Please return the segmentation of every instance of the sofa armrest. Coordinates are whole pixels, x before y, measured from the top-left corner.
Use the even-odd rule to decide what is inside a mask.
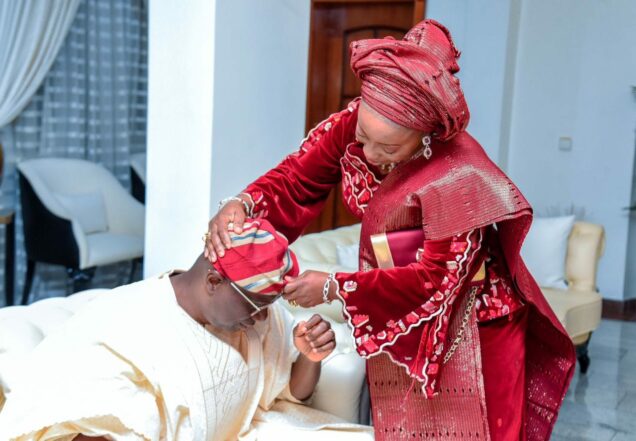
[[[596,280],[597,276],[598,262],[604,251],[605,243],[605,237],[604,228],[600,225],[584,222],[576,222],[570,235],[568,243],[568,248],[566,260],[566,277],[568,284],[569,290],[578,291],[597,291]]]

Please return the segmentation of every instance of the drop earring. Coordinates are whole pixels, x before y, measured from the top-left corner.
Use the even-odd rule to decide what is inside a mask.
[[[432,157],[432,150],[430,146],[431,142],[431,138],[429,135],[425,135],[422,139],[423,149],[423,153],[424,157],[428,160]]]

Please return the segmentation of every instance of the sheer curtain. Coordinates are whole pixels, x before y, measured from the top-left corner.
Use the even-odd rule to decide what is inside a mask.
[[[0,140],[5,148],[7,162],[0,200],[0,208],[16,208],[16,298],[21,293],[26,265],[22,234],[22,223],[15,167],[16,162],[35,157],[66,157],[87,159],[101,164],[113,172],[123,185],[129,189],[129,158],[132,153],[145,152],[147,68],[147,13],[145,0],[82,0],[58,56],[39,89],[29,104],[13,122],[0,131]],[[52,266],[38,265],[31,298],[65,294],[69,286],[64,268]],[[125,282],[129,267],[126,263],[98,269],[93,286],[111,287]]]
[[[63,42],[77,10],[80,0],[49,1],[45,0],[0,0],[0,62],[0,128],[12,121],[29,102],[49,70]]]

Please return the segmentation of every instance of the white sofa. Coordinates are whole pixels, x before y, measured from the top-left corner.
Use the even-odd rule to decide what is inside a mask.
[[[591,334],[600,324],[602,299],[596,288],[597,263],[603,251],[604,241],[603,227],[587,223],[576,223],[569,238],[566,262],[567,290],[543,289],[550,304],[579,349],[584,348]],[[322,305],[309,309],[295,308],[285,304],[298,320],[305,319],[316,311],[331,321],[338,343],[336,352],[326,360],[312,405],[353,422],[366,422],[368,417],[368,403],[365,397],[365,363],[354,351],[350,331],[341,314],[342,305],[337,301],[329,305]],[[19,306],[0,309],[0,387],[3,378],[3,366],[9,366],[29,351],[47,334],[52,331],[84,304],[99,295],[107,295],[108,290],[90,290],[64,298],[55,298],[42,300],[26,307]],[[360,224],[320,233],[306,235],[297,240],[292,246],[297,255],[301,270],[311,269],[323,271],[355,271],[355,268],[338,266],[338,245],[353,245],[357,243],[360,231]],[[2,392],[0,388],[0,404]]]

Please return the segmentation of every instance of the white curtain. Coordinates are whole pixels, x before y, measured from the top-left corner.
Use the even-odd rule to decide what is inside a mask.
[[[0,0],[0,127],[10,123],[27,105],[44,79],[54,61],[59,50],[63,43],[81,0]]]
[[[14,121],[0,130],[0,141],[4,146],[6,155],[5,174],[1,189],[0,208],[16,209],[16,299],[21,297],[26,262],[23,243],[21,210],[15,164],[26,159],[43,157],[81,158],[101,164],[111,171],[126,188],[130,185],[130,154],[145,152],[146,130],[147,48],[147,10],[145,0],[81,0],[73,22],[52,67],[30,102]],[[31,299],[67,294],[68,282],[64,267],[38,264]],[[113,287],[126,282],[130,266],[127,262],[97,269],[92,287]],[[0,274],[3,274],[4,236],[0,230]],[[0,295],[0,307],[5,296]],[[54,4],[58,0],[47,0]]]

